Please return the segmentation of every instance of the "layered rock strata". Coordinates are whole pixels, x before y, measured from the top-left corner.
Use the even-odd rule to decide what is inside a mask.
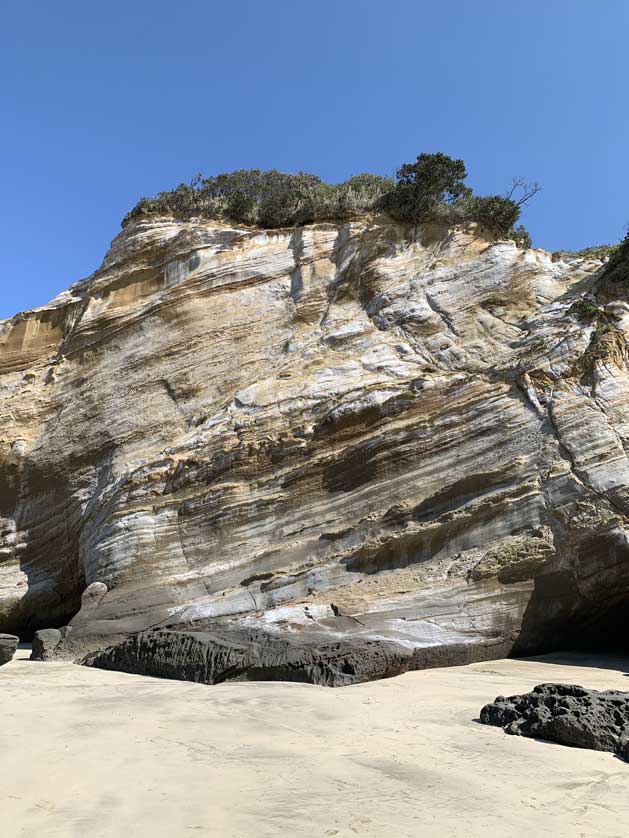
[[[577,639],[613,636],[629,596],[628,494],[629,388],[625,339],[629,309],[619,288],[604,286],[601,262],[559,257],[487,238],[478,229],[413,228],[379,218],[266,232],[200,220],[146,219],[130,225],[116,238],[99,271],[41,308],[0,323],[0,629],[31,636],[38,628],[69,626],[50,654],[76,656],[156,627],[250,638],[258,635],[307,648],[349,643],[357,649],[390,643],[411,666],[442,649],[449,661],[553,648]],[[596,317],[585,317],[578,301],[592,299]]]
[[[535,687],[532,692],[507,698],[500,696],[481,710],[480,721],[485,724],[502,727],[507,734],[537,738],[569,746],[612,752],[629,761],[629,693],[615,690],[599,692],[568,684],[543,684]]]

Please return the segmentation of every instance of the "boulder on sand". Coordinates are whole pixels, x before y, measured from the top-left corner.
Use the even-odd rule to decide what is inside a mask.
[[[481,723],[503,727],[505,733],[547,740],[569,746],[597,750],[610,751],[629,762],[629,692],[612,690],[600,692],[569,684],[540,684],[529,693],[507,697],[500,696],[482,708],[480,718]]]
[[[8,634],[0,634],[0,666],[1,666],[11,661],[19,643],[19,639],[17,636]]]
[[[57,629],[44,629],[36,632],[33,638],[32,649],[30,660],[42,661],[50,659],[63,638],[63,632]]]

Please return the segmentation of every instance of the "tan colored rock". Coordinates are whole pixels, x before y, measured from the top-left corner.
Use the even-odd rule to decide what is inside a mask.
[[[41,308],[0,323],[0,630],[22,632],[69,622],[67,650],[92,648],[151,626],[224,626],[281,635],[387,641],[409,649],[438,646],[538,649],[549,635],[545,627],[601,620],[629,590],[627,554],[629,384],[623,331],[592,340],[595,328],[567,312],[573,301],[595,287],[602,263],[520,250],[511,242],[489,242],[469,230],[412,229],[381,218],[276,231],[236,228],[215,222],[154,218],[133,223],[116,238],[99,271]]]

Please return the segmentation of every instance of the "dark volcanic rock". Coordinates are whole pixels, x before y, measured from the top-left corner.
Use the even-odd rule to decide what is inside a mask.
[[[132,636],[120,644],[86,655],[79,663],[105,669],[211,684],[216,684],[229,680],[275,680],[299,682],[329,686],[341,686],[394,676],[413,669],[466,663],[499,656],[501,650],[493,646],[458,645],[412,650],[397,644],[365,639],[340,640],[325,638],[275,637],[253,630],[215,629],[208,631],[180,631],[164,629],[149,630]]]
[[[481,723],[503,727],[506,733],[542,739],[569,746],[614,752],[629,761],[629,693],[611,690],[598,692],[574,685],[558,684],[543,684],[537,686],[529,693],[507,697],[500,696],[482,708],[480,717]]]
[[[396,674],[405,669],[406,658],[412,654],[397,646],[365,641],[357,645],[343,641],[304,645],[290,640],[272,638],[256,632],[223,633],[217,632],[186,632],[156,629],[133,635],[121,644],[88,655],[80,662],[86,665],[101,668],[210,684],[217,684],[227,680],[281,680],[333,686],[353,683]]]
[[[7,634],[0,634],[0,666],[11,661],[17,648],[20,639],[16,636]]]

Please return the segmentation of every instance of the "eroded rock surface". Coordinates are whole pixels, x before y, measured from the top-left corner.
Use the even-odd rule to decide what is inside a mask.
[[[384,640],[355,637],[332,639],[313,633],[310,637],[287,632],[278,635],[243,629],[228,629],[218,626],[214,631],[190,632],[156,629],[135,634],[121,643],[86,655],[79,663],[97,668],[212,684],[233,680],[281,680],[335,687],[395,676],[409,670],[472,662],[499,657],[501,650],[491,643],[444,645],[412,650],[400,644]]]
[[[43,661],[53,658],[63,639],[65,633],[57,629],[45,629],[36,631],[33,637],[30,660]]]
[[[568,684],[542,684],[535,687],[532,692],[507,698],[500,696],[493,702],[482,708],[480,717],[481,723],[502,727],[506,733],[542,739],[569,746],[613,752],[625,759],[629,760],[629,693],[615,690],[599,692]]]
[[[380,218],[267,232],[210,222],[152,218],[129,225],[115,240],[100,269],[43,307],[0,323],[0,629],[30,635],[38,629],[70,624],[55,654],[80,655],[154,627],[266,636],[302,644],[393,644],[405,660],[418,661],[416,650],[458,649],[462,661],[491,646],[497,654],[552,648],[570,635],[604,636],[629,596],[628,495],[629,386],[625,338],[629,309],[621,294],[600,287],[601,262],[564,258],[484,238],[480,231],[408,227]],[[595,299],[612,326],[582,320],[572,304],[588,295]]]
[[[0,666],[10,662],[12,660],[19,643],[19,638],[16,636],[2,633],[0,636]]]

